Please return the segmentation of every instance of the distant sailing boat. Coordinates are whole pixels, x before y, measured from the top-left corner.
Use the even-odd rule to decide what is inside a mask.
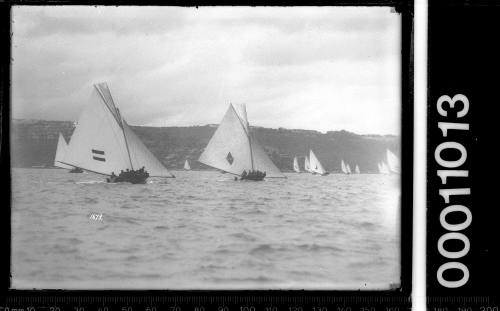
[[[300,173],[301,172],[299,166],[297,157],[295,155],[293,162],[293,170],[298,173]]]
[[[358,165],[356,164],[355,168],[355,172],[356,174],[360,174],[360,170]]]
[[[82,173],[83,171],[82,169],[78,168],[62,163],[60,162],[63,161],[63,160],[68,148],[68,143],[67,145],[66,141],[61,133],[59,133],[58,141],[55,158],[54,162],[54,166],[65,169],[68,169],[70,173]]]
[[[191,170],[190,164],[189,163],[187,159],[186,158],[184,166],[184,170]]]
[[[382,174],[390,174],[390,172],[388,166],[384,163],[386,162],[379,162],[378,165],[379,173]]]
[[[386,154],[388,166],[389,171],[396,174],[399,174],[401,170],[401,167],[400,162],[396,155],[393,153],[388,149],[386,150]]]
[[[311,173],[316,174],[322,175],[323,176],[328,175],[328,173],[323,167],[319,160],[316,156],[312,150],[310,150],[309,160],[310,162],[310,167]]]
[[[346,169],[348,174],[351,174],[352,173],[350,168],[349,164],[346,164]]]
[[[63,159],[61,163],[80,168],[87,171],[109,176],[108,181],[112,182],[125,181],[133,183],[144,183],[149,176],[156,177],[174,177],[152,153],[143,144],[123,118],[115,104],[106,82],[94,85],[91,101],[81,115],[73,134]],[[123,171],[120,175],[114,175],[119,173]]]
[[[348,167],[342,159],[341,161],[341,169],[344,174],[348,174],[352,173],[350,171],[350,167],[348,170]]]
[[[312,172],[310,168],[310,161],[307,155],[306,157],[305,155],[304,168],[306,172],[310,172],[310,173]]]
[[[229,108],[211,139],[200,157],[198,161],[209,166],[240,176],[242,180],[261,180],[265,177],[286,178],[270,159],[263,149],[250,132],[249,123],[247,117],[245,105],[238,106],[238,111],[231,103]]]

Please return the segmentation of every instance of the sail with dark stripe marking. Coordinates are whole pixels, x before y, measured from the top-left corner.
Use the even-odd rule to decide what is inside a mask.
[[[89,103],[82,113],[75,129],[67,151],[62,162],[80,168],[105,175],[117,174],[122,170],[136,170],[143,167],[153,177],[174,177],[148,149],[136,135],[120,114],[119,110],[116,106],[106,83],[95,84]]]

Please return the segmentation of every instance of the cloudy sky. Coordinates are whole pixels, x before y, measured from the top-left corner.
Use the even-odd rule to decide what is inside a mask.
[[[309,129],[322,131],[343,129],[362,134],[400,134],[400,15],[387,8],[366,7],[306,8],[276,8],[214,7],[207,8],[46,6],[42,7],[23,6],[12,9],[12,117],[52,120],[77,120],[80,113],[89,101],[93,83],[107,81],[116,103],[129,123],[135,125],[172,126],[201,125],[220,122],[230,102],[246,104],[250,123],[258,126]]]

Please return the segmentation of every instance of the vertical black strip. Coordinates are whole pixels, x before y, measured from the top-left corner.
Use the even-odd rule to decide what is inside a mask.
[[[401,160],[402,164],[401,173],[401,222],[400,226],[401,252],[401,292],[410,296],[412,287],[412,242],[413,200],[413,120],[413,85],[413,65],[413,1],[408,1],[395,9],[402,15],[401,40],[401,66],[402,70],[401,77],[401,103],[402,107],[401,114]]]
[[[500,186],[497,176],[498,158],[497,146],[499,139],[498,91],[500,87],[500,44],[500,7],[465,1],[437,1],[431,3],[429,9],[428,82],[429,86],[428,101],[428,149],[427,196],[428,202],[427,229],[427,291],[431,309],[440,305],[439,297],[460,298],[464,296],[478,296],[494,295],[498,298],[500,291],[500,262],[498,236],[499,218],[495,217],[498,206],[498,193]],[[444,228],[440,221],[440,213],[449,205],[463,205],[471,211],[472,222],[468,227],[454,232],[462,234],[470,241],[470,249],[468,253],[457,258],[447,258],[438,249],[438,241],[445,235],[454,231]],[[444,142],[455,142],[465,146],[467,158],[464,164],[452,169],[468,171],[469,177],[449,177],[445,185],[437,175],[437,170],[446,170],[435,160],[435,149]],[[454,288],[444,286],[438,280],[437,273],[441,266],[451,262],[457,262],[466,266],[469,274],[469,279],[464,285]],[[461,118],[457,113],[464,105],[459,102],[455,110],[445,103],[444,108],[449,111],[447,117],[439,114],[437,108],[438,99],[445,94],[452,98],[459,93],[465,95],[469,102],[469,111]],[[450,130],[446,138],[438,127],[438,122],[469,123],[469,130]],[[439,189],[455,189],[457,188],[470,188],[470,195],[453,196],[447,204],[439,193]],[[450,251],[458,251],[464,248],[464,244],[456,240],[447,242],[444,247]],[[457,213],[446,218],[449,223],[461,223],[466,219],[464,214]],[[457,270],[450,270],[444,277],[450,280],[460,280],[463,274]],[[457,159],[460,154],[456,151],[443,152],[443,158]]]

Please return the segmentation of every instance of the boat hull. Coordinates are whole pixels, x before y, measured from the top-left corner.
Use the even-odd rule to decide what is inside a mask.
[[[116,183],[125,182],[135,184],[145,184],[149,176],[149,172],[143,171],[138,170],[136,171],[129,171],[120,173],[120,175],[116,176],[113,175],[105,180],[109,183]]]

